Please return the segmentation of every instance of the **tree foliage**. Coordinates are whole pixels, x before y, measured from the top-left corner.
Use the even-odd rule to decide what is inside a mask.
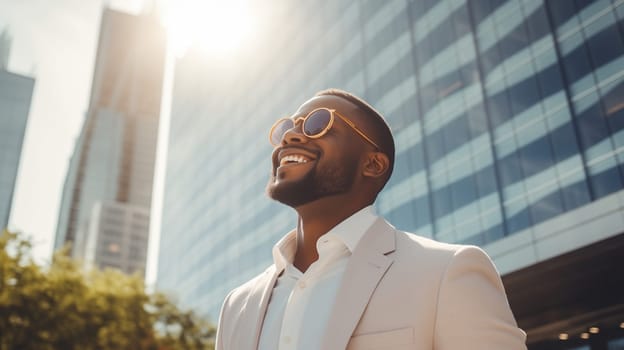
[[[190,311],[182,311],[162,293],[146,293],[143,281],[138,275],[128,276],[116,270],[93,270],[86,272],[63,251],[56,252],[49,267],[43,268],[34,262],[31,255],[31,243],[19,234],[5,231],[0,236],[0,350],[53,350],[60,349],[67,350],[152,349],[156,350],[213,349],[214,328]]]

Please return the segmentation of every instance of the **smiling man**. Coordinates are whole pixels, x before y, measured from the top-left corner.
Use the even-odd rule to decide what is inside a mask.
[[[391,175],[394,161],[394,144],[392,134],[383,117],[367,103],[348,92],[333,89],[319,92],[299,108],[292,117],[278,120],[270,131],[270,141],[275,146],[272,157],[272,173],[267,189],[269,197],[295,209],[298,215],[298,226],[282,238],[273,248],[274,263],[260,275],[232,291],[226,298],[220,316],[216,342],[216,350],[357,349],[480,349],[525,349],[525,333],[518,328],[508,304],[500,277],[487,255],[477,247],[441,243],[398,230],[376,215],[372,205]]]

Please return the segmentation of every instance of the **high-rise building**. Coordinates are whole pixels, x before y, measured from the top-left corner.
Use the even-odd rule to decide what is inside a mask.
[[[10,36],[8,30],[4,29],[0,34],[0,70],[7,70],[9,58],[11,41]]]
[[[8,61],[10,41],[6,31],[0,34],[0,231],[7,226],[10,214],[15,185],[26,127],[32,98],[35,80],[29,77],[13,73],[6,70]]]
[[[477,244],[490,254],[502,275],[517,321],[528,333],[529,349],[621,349],[624,341],[624,179],[624,1],[505,0],[437,0],[272,2],[270,24],[256,52],[246,55],[235,68],[225,69],[221,60],[207,61],[190,54],[176,64],[158,272],[158,287],[177,293],[181,302],[215,318],[226,292],[257,274],[271,263],[271,246],[296,224],[295,212],[268,199],[264,192],[271,166],[267,132],[275,120],[289,114],[317,91],[329,87],[343,88],[364,98],[385,115],[395,134],[397,153],[394,174],[376,203],[378,212],[399,228],[442,241]]]
[[[102,19],[90,100],[86,118],[68,169],[59,216],[55,245],[56,249],[68,242],[72,242],[72,255],[98,267],[114,267],[126,272],[145,271],[149,216],[151,201],[165,56],[165,33],[155,17],[145,15],[137,16],[105,9]]]

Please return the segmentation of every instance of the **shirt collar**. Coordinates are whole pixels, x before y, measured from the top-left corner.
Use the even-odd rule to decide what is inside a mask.
[[[340,240],[352,254],[364,234],[370,227],[374,223],[377,218],[374,207],[370,205],[353,214],[338,224],[325,234],[319,238],[319,241],[324,238]],[[293,230],[274,245],[272,252],[275,265],[278,270],[285,268],[288,264],[293,262],[296,251],[296,230]]]
[[[277,270],[280,271],[284,269],[287,265],[293,263],[296,250],[296,230],[292,230],[292,231],[279,240],[274,246],[272,250],[273,259]]]

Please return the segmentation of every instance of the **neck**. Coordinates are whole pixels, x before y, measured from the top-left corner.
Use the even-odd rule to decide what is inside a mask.
[[[316,243],[319,238],[341,222],[369,204],[352,204],[359,201],[345,201],[327,200],[321,199],[295,208],[299,215],[299,220],[297,232],[297,247],[294,264],[300,271],[305,272],[310,265],[318,259],[318,252],[316,248]]]

